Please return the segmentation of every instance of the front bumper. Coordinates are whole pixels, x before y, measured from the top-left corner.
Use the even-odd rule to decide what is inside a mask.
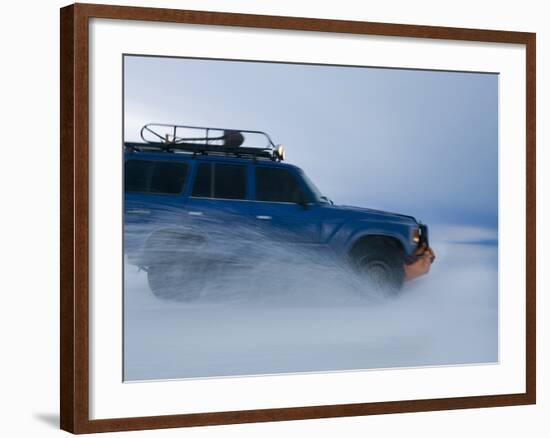
[[[405,273],[405,281],[409,281],[428,273],[436,257],[434,251],[429,245],[428,227],[422,223],[420,226],[420,240],[417,249],[413,255],[408,257],[405,261],[404,267]]]

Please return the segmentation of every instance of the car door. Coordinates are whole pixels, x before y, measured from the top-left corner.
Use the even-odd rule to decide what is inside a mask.
[[[289,243],[310,244],[319,244],[320,240],[321,207],[313,198],[298,171],[290,167],[283,167],[256,165],[254,171],[255,202],[251,206],[251,215],[257,226],[263,234],[273,239]]]
[[[235,246],[239,244],[245,238],[250,219],[248,193],[248,167],[246,163],[213,162],[206,161],[195,164],[193,183],[187,203],[187,212],[195,228],[209,236],[210,240]]]

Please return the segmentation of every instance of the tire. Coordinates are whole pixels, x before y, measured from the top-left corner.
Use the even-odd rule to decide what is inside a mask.
[[[196,275],[199,271],[194,264],[192,259],[185,255],[184,249],[188,250],[204,242],[204,238],[198,235],[181,233],[177,230],[159,230],[149,238],[143,254],[143,265],[147,267],[147,272],[149,288],[157,298],[182,301],[193,301],[199,298],[202,292],[201,277]]]
[[[172,263],[158,263],[150,265],[147,272],[149,286],[152,292],[157,298],[169,300],[185,301],[189,302],[194,301],[200,298],[202,288],[196,282],[190,281],[189,270],[180,264]]]
[[[374,241],[367,241],[352,250],[352,262],[356,272],[367,281],[369,287],[393,295],[397,294],[402,288],[405,276],[403,252],[395,246],[384,242]]]

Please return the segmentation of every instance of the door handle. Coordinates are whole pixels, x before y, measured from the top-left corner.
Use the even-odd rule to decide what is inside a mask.
[[[203,212],[199,211],[189,211],[188,214],[192,216],[202,216],[203,214]]]
[[[271,220],[272,218],[272,216],[266,215],[257,215],[256,218],[260,220]]]
[[[131,209],[126,211],[127,214],[135,214],[146,215],[151,214],[151,210],[147,209]]]

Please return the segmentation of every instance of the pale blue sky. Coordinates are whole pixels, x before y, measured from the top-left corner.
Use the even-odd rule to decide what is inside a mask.
[[[125,56],[125,140],[138,140],[140,127],[147,122],[174,123],[267,131],[276,143],[283,143],[287,151],[287,161],[303,168],[324,194],[338,203],[390,210],[414,215],[427,223],[446,223],[497,228],[498,218],[498,75],[492,74],[287,64]]]

